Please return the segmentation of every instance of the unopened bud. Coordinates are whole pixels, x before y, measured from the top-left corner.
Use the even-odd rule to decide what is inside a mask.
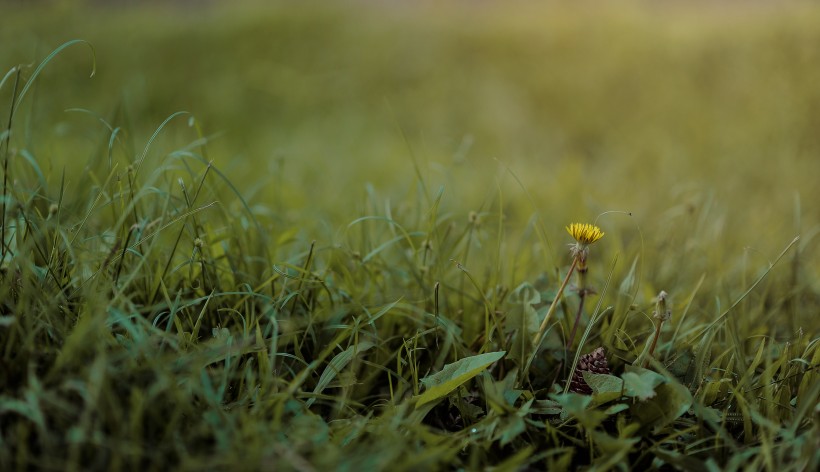
[[[661,291],[657,297],[656,309],[653,315],[654,318],[660,320],[661,322],[665,322],[671,319],[672,314],[670,309],[668,309],[667,304],[668,295],[666,291]]]

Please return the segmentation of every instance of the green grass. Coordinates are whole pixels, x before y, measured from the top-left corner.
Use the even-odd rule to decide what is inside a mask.
[[[820,9],[796,3],[787,7],[659,7],[459,6],[291,5],[234,8],[7,8],[0,23],[0,64],[7,64],[0,87],[3,194],[0,302],[0,470],[358,470],[635,468],[813,470],[820,467],[820,258],[817,251],[820,99]],[[607,234],[590,248],[586,280],[572,276],[537,348],[532,341],[572,263],[566,224],[595,221]],[[593,395],[567,392],[580,356],[604,346],[611,374],[584,375]],[[660,291],[668,292],[671,319],[657,326]],[[579,308],[578,284],[596,291],[584,298],[577,335],[569,340]]]

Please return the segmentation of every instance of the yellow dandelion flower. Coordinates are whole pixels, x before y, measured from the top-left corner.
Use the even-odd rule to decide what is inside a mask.
[[[573,223],[566,227],[568,232],[580,245],[587,246],[597,241],[603,237],[605,233],[601,231],[601,229],[593,224],[583,223]]]

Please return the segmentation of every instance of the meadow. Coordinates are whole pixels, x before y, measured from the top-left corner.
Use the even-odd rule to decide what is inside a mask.
[[[0,3],[0,159],[3,178],[0,271],[0,470],[19,470],[741,470],[803,471],[820,469],[820,308],[820,7],[802,2],[739,4],[630,3],[626,5],[541,3],[249,2],[229,7],[218,2],[136,6],[65,2]]]

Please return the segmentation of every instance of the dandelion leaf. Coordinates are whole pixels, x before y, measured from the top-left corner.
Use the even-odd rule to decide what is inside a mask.
[[[599,405],[606,403],[619,398],[623,395],[624,382],[621,378],[607,374],[599,374],[588,371],[584,371],[583,375],[585,382],[589,385],[593,392],[593,403]]]
[[[657,431],[670,424],[689,410],[692,405],[693,398],[687,387],[677,382],[671,381],[655,387],[655,396],[648,400],[633,405],[631,412],[644,428],[652,428]]]
[[[627,366],[625,373],[621,376],[624,382],[624,395],[637,398],[640,402],[656,396],[655,388],[666,381],[665,377],[653,371],[639,367]]]
[[[562,410],[560,415],[561,419],[574,418],[582,425],[587,428],[592,429],[596,427],[605,419],[607,415],[590,407],[594,398],[588,395],[579,394],[570,392],[565,394],[551,394],[550,398],[554,400],[561,406]]]
[[[453,363],[445,365],[442,370],[420,380],[427,390],[416,398],[416,407],[444,398],[461,385],[479,374],[492,364],[502,358],[507,353],[504,351],[481,354],[461,359]]]

